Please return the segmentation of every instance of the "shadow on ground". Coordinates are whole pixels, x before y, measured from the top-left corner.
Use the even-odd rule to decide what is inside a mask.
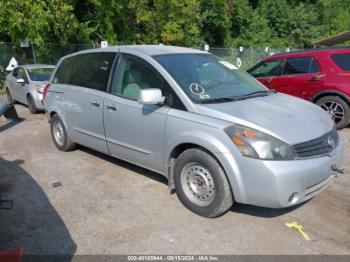
[[[4,131],[15,126],[19,124],[25,120],[24,118],[19,118],[15,120],[7,120],[5,123],[1,124],[0,125],[0,132]]]
[[[132,171],[138,174],[154,180],[163,184],[167,186],[168,182],[166,178],[161,175],[138,166],[127,162],[99,152],[93,150],[79,145],[79,150],[87,153],[104,160],[122,167]],[[289,213],[303,205],[304,204],[297,205],[292,207],[280,209],[276,209],[266,208],[250,205],[235,203],[230,210],[232,212],[245,214],[253,216],[260,217],[268,218],[280,216]],[[175,191],[171,192],[174,193]]]
[[[51,204],[45,193],[32,177],[20,166],[25,162],[21,160],[7,161],[0,156],[0,194],[4,198],[13,200],[13,209],[0,209],[0,251],[13,250],[17,248],[23,248],[23,255],[65,255],[57,257],[51,257],[49,261],[70,261],[76,250],[76,246],[65,224],[55,209]],[[25,261],[40,261],[40,257],[26,257]]]
[[[277,209],[267,208],[250,205],[235,203],[231,209],[232,212],[236,213],[240,213],[258,217],[269,218],[280,216],[288,213],[291,212],[305,204],[306,203],[301,203],[301,204],[286,208]]]
[[[159,174],[141,167],[116,158],[96,151],[79,145],[78,149],[82,151],[87,153],[104,160],[129,170],[138,174],[154,180],[161,183],[166,185],[167,187],[168,183],[167,178]]]

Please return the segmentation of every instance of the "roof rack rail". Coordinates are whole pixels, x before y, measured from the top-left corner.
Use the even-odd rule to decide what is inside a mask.
[[[290,54],[304,52],[311,52],[322,51],[338,49],[349,49],[350,47],[350,46],[339,46],[335,47],[330,47],[320,48],[304,49],[297,50],[288,52],[284,52],[276,53],[273,55],[271,56],[274,56],[286,54]]]

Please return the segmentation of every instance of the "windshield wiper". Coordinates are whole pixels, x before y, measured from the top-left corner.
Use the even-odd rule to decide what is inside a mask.
[[[277,93],[277,91],[275,90],[259,90],[261,91],[257,91],[243,95],[230,97],[216,98],[199,101],[201,103],[222,103],[224,102],[237,101],[252,98],[254,97],[265,96],[272,93]]]
[[[218,103],[227,102],[234,101],[237,99],[234,97],[224,97],[222,98],[218,98],[208,99],[200,101],[198,102],[201,103]]]
[[[261,91],[257,91],[243,95],[237,96],[234,98],[237,100],[241,100],[257,97],[262,96],[266,96],[273,93],[277,93],[277,91],[275,90],[259,90]]]
[[[262,94],[266,94],[277,93],[277,91],[272,89],[268,89],[270,90],[263,90],[257,91],[250,93],[249,93],[245,95],[242,96],[249,96]]]

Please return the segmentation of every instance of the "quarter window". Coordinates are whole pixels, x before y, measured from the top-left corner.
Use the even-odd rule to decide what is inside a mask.
[[[346,53],[348,54],[335,54],[331,56],[333,61],[343,70],[348,71],[350,71],[350,53]]]
[[[116,54],[111,52],[98,52],[94,53],[81,54],[67,58],[63,61],[54,78],[54,83],[74,85],[102,91],[106,91],[110,72]]]
[[[275,61],[270,61],[264,62],[259,65],[254,69],[250,72],[251,75],[258,78],[259,77],[264,77],[279,76],[282,72],[283,67],[284,63],[284,60],[273,60]]]

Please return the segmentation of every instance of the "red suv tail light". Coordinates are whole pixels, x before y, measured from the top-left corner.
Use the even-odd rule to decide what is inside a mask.
[[[44,101],[48,91],[50,84],[47,84],[44,88],[43,93],[43,97],[42,101]]]

